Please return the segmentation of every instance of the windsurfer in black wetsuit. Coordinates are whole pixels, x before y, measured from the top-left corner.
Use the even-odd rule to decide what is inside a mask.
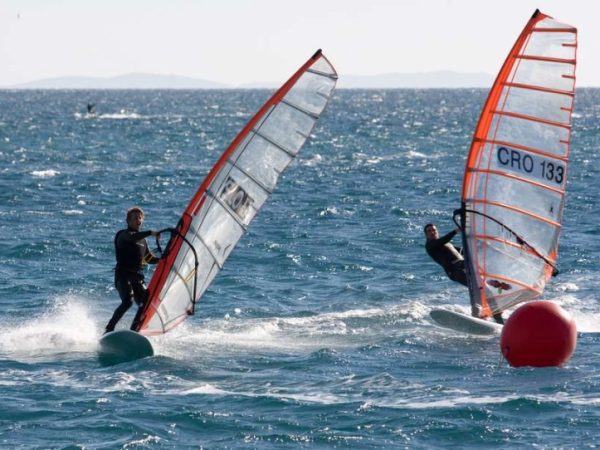
[[[427,240],[425,246],[427,252],[434,261],[441,265],[450,279],[466,286],[468,286],[464,260],[461,254],[461,249],[455,246],[450,242],[459,230],[455,229],[440,238],[437,228],[434,224],[427,224],[424,228],[424,232]]]
[[[451,242],[454,236],[458,233],[459,229],[455,229],[440,238],[437,228],[434,224],[430,223],[424,226],[424,231],[426,238],[425,248],[430,257],[436,262],[441,265],[450,279],[463,285],[468,287],[468,283],[464,258],[461,253],[461,248],[454,246]],[[480,305],[471,303],[471,315],[480,318]],[[502,314],[496,314],[493,317],[496,322],[503,323]]]
[[[135,301],[138,306],[138,314],[148,297],[148,292],[144,280],[144,274],[143,270],[146,264],[156,264],[160,259],[152,254],[149,249],[145,238],[151,235],[156,237],[160,234],[154,230],[140,231],[144,220],[144,211],[138,207],[133,207],[127,211],[127,228],[119,231],[115,236],[114,241],[117,264],[115,268],[115,286],[119,294],[121,301],[107,325],[105,332],[113,331],[118,322]],[[140,318],[137,313],[131,327],[135,328]]]

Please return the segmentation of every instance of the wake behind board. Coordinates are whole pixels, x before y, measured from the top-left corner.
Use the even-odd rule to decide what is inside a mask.
[[[430,317],[440,326],[464,333],[480,335],[493,335],[501,332],[502,328],[502,325],[482,319],[477,318],[461,313],[449,310],[435,308],[430,311]]]
[[[115,364],[138,359],[154,355],[154,350],[149,340],[143,335],[131,330],[119,330],[104,334],[100,340],[99,358],[101,363],[105,365]]]

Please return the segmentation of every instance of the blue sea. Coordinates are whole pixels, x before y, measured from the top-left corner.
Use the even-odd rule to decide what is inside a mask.
[[[119,301],[113,285],[113,236],[124,224],[126,209],[137,204],[146,210],[146,230],[174,226],[195,190],[228,144],[271,93],[265,90],[165,91],[0,91],[0,448],[156,449],[401,448],[597,448],[600,439],[600,339],[597,334],[581,334],[573,357],[562,368],[511,368],[501,356],[498,337],[474,337],[439,328],[429,319],[430,308],[444,306],[468,312],[467,289],[448,280],[424,250],[423,224],[436,221],[442,233],[454,227],[451,216],[459,201],[465,157],[487,91],[479,89],[433,90],[338,90],[297,160],[292,164],[198,306],[196,315],[164,336],[152,338],[156,356],[110,366],[100,364],[97,353],[98,338]],[[575,317],[579,331],[600,332],[600,182],[600,90],[580,89],[577,93],[567,200],[560,244],[559,275],[549,283],[544,298],[555,301]],[[118,326],[128,327],[134,315],[131,309]],[[95,115],[86,114],[86,103],[95,103]]]

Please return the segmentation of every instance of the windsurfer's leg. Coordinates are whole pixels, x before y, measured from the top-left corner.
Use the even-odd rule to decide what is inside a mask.
[[[454,281],[459,283],[467,287],[468,287],[468,283],[466,273],[464,266],[462,267],[455,267],[452,271],[448,273],[449,278]]]
[[[122,280],[118,279],[115,284],[121,300],[121,304],[117,307],[108,323],[106,327],[106,332],[113,331],[116,325],[132,304],[132,300],[133,292],[130,283],[126,280]]]
[[[468,283],[465,265],[464,266],[464,261],[459,261],[453,266],[451,271],[447,272],[450,279],[463,285],[464,286],[468,287]],[[474,317],[481,318],[481,305],[474,303],[474,299],[471,297],[471,315]]]
[[[137,331],[138,326],[141,319],[142,308],[148,299],[148,291],[143,280],[133,283],[134,299],[138,307],[136,314],[130,328],[132,330]]]
[[[504,324],[504,321],[501,313],[500,313],[493,315],[493,317],[496,323],[503,324]]]

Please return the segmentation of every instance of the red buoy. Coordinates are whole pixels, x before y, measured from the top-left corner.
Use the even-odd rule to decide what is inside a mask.
[[[500,342],[501,352],[510,365],[514,367],[530,366],[535,367],[543,367],[560,366],[567,362],[575,350],[577,338],[576,324],[573,318],[557,304],[547,301],[532,301],[518,308],[508,319],[503,327]]]

